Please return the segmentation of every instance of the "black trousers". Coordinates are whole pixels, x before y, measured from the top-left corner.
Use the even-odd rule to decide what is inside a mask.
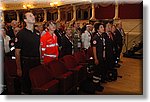
[[[120,55],[122,51],[123,45],[124,44],[118,44],[119,48],[120,49],[117,49],[116,53],[118,58],[120,59]]]
[[[108,65],[107,61],[102,60],[104,61],[101,60],[101,62],[99,59],[99,64],[96,66],[95,67],[94,75],[96,76],[100,76],[101,74],[101,81],[103,82],[107,80],[107,72],[109,68]]]
[[[21,61],[22,72],[21,83],[21,90],[22,92],[27,94],[31,94],[32,90],[31,92],[31,83],[29,74],[30,70],[31,69],[35,67],[36,66],[40,65],[40,59],[26,59],[22,58]]]

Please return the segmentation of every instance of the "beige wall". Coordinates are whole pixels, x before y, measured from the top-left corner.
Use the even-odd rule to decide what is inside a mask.
[[[127,36],[126,37],[126,44],[128,44],[128,48],[129,50],[132,46],[134,41],[137,43],[142,40],[143,36],[143,20],[141,19],[122,19],[121,22],[122,20],[122,24],[125,32]],[[127,51],[126,50],[125,46],[124,45],[123,52]],[[129,32],[132,28],[133,30],[130,32]],[[116,19],[115,24],[117,21]],[[138,27],[135,27],[136,26]]]
[[[122,23],[125,33],[127,33],[133,28],[136,26],[137,26],[133,31],[132,29],[132,33],[131,31],[129,34],[133,33],[131,34],[138,34],[142,32],[143,30],[142,26],[143,26],[142,22],[143,24],[143,20],[141,19],[122,19],[122,21],[121,19]],[[117,21],[118,20],[114,21],[117,22]],[[140,25],[138,26],[136,25]]]

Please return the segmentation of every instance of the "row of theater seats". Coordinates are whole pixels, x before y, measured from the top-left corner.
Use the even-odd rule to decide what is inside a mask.
[[[37,67],[31,69],[30,72],[30,76],[32,87],[32,93],[35,94],[69,94],[72,92],[78,92],[78,87],[80,87],[81,82],[83,82],[87,77],[87,71],[88,59],[93,56],[92,53],[92,49],[90,48],[86,53],[85,50],[82,50],[73,54],[74,55],[67,55],[62,58],[58,59],[60,60],[55,60],[46,64],[37,66]],[[16,73],[16,65],[15,60],[13,60],[8,57],[6,57],[5,60],[4,68],[5,73],[5,77],[7,88],[8,94],[18,94],[20,85],[17,80],[19,80]],[[16,83],[17,81],[17,85]]]

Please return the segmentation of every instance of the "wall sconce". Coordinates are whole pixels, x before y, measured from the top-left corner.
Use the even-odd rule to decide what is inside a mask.
[[[3,6],[0,2],[0,10],[4,10],[4,4]]]
[[[32,8],[32,5],[29,4],[25,5],[24,3],[23,8],[28,9]]]
[[[54,2],[49,4],[51,5],[49,6],[53,7],[57,7],[58,6],[58,2]]]

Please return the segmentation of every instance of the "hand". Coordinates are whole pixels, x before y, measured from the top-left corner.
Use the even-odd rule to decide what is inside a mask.
[[[44,62],[42,61],[39,63],[44,64]]]
[[[62,47],[61,45],[59,48],[59,51],[61,51]]]
[[[95,60],[95,64],[98,65],[99,63],[99,62],[96,58]]]
[[[17,74],[20,78],[22,76],[22,72],[21,68],[17,68]]]
[[[44,64],[44,62],[42,58],[40,61],[41,64]]]

